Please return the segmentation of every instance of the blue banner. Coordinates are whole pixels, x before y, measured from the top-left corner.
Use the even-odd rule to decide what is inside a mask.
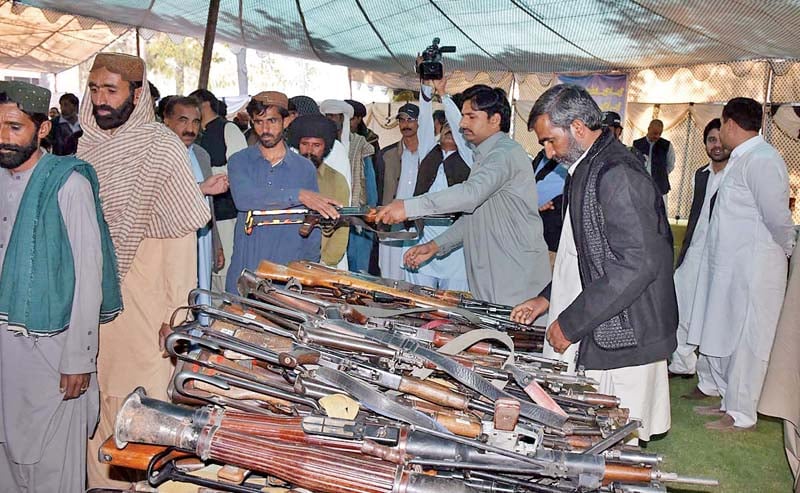
[[[623,123],[625,120],[625,111],[627,95],[627,74],[599,74],[583,76],[572,76],[559,74],[558,78],[561,83],[575,84],[585,88],[593,97],[602,111],[613,111],[619,113]]]

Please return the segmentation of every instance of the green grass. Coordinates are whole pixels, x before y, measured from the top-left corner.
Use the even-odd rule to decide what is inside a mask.
[[[670,383],[672,422],[671,430],[663,437],[652,440],[646,448],[647,452],[663,454],[664,458],[663,470],[686,476],[715,478],[720,481],[720,487],[702,487],[677,485],[669,491],[677,493],[702,492],[739,493],[743,492],[766,493],[792,493],[792,476],[783,449],[783,426],[781,420],[760,416],[755,432],[723,432],[707,430],[702,425],[717,418],[696,415],[691,408],[697,405],[709,405],[717,403],[719,399],[706,399],[698,402],[680,398],[695,386],[697,379],[672,379]]]

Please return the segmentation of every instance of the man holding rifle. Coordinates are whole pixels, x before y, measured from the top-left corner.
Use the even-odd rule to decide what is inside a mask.
[[[236,293],[236,282],[243,269],[255,270],[259,262],[264,259],[283,264],[300,259],[316,261],[320,260],[320,231],[314,230],[306,239],[299,234],[301,224],[285,224],[264,228],[255,228],[249,236],[245,231],[246,215],[250,210],[285,209],[302,205],[319,212],[324,218],[338,218],[337,208],[343,204],[319,194],[315,167],[309,160],[290,150],[284,140],[284,120],[288,115],[288,99],[282,92],[266,91],[253,96],[247,107],[258,142],[232,156],[228,164],[230,187],[238,213],[234,239],[234,250],[226,281],[226,291]]]
[[[458,212],[464,213],[451,227],[432,241],[411,248],[404,256],[405,264],[415,269],[435,255],[442,256],[463,245],[469,286],[476,298],[498,303],[516,304],[535,295],[550,282],[550,271],[547,247],[543,238],[542,222],[538,212],[535,181],[529,158],[522,147],[509,137],[511,109],[504,90],[476,84],[465,91],[460,127],[465,139],[474,146],[474,162],[468,179],[447,189],[404,200],[396,200],[379,211],[376,220],[389,224],[400,223],[411,217]]]

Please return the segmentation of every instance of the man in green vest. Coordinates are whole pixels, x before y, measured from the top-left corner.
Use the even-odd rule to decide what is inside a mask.
[[[74,157],[45,154],[39,147],[52,126],[46,117],[51,96],[48,90],[21,82],[0,81],[0,282],[0,492],[42,491],[67,493],[84,490],[87,437],[97,424],[99,400],[96,372],[99,324],[111,320],[122,308],[114,250],[98,199],[99,186],[93,167]]]

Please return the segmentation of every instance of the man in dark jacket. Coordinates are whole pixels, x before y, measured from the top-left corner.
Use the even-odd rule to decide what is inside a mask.
[[[201,123],[203,131],[202,135],[197,138],[197,144],[207,151],[211,159],[212,173],[217,174],[227,173],[227,164],[232,155],[247,147],[247,141],[237,125],[226,120],[223,102],[217,99],[215,95],[206,89],[198,89],[189,95],[201,101]],[[233,241],[237,210],[230,191],[216,196],[213,202],[215,222],[217,227],[224,254],[224,266],[212,274],[212,289],[216,291],[224,291],[227,274],[233,252]]]
[[[675,157],[674,151],[670,141],[661,138],[664,127],[662,120],[655,119],[650,122],[646,136],[636,140],[633,143],[633,147],[645,157],[645,165],[646,169],[653,179],[661,195],[664,196],[670,191],[669,174],[674,169]]]
[[[60,97],[59,102],[61,109],[61,114],[55,117],[51,120],[52,124],[49,138],[52,146],[51,153],[62,156],[75,154],[78,144],[78,140],[83,134],[78,118],[79,101],[75,95],[70,93],[66,93]]]
[[[638,161],[607,129],[603,130],[601,111],[586,90],[576,85],[558,85],[545,92],[534,105],[527,123],[535,132],[547,155],[570,169],[565,188],[565,217],[551,285],[545,288],[539,296],[517,306],[511,314],[515,322],[530,323],[549,308],[550,324],[547,333],[548,345],[559,355],[577,344],[577,364],[587,369],[587,375],[600,382],[599,391],[620,396],[621,407],[630,408],[631,417],[643,420],[638,437],[647,441],[651,435],[667,432],[671,423],[666,359],[676,347],[677,308],[672,275],[672,238],[659,190]]]

